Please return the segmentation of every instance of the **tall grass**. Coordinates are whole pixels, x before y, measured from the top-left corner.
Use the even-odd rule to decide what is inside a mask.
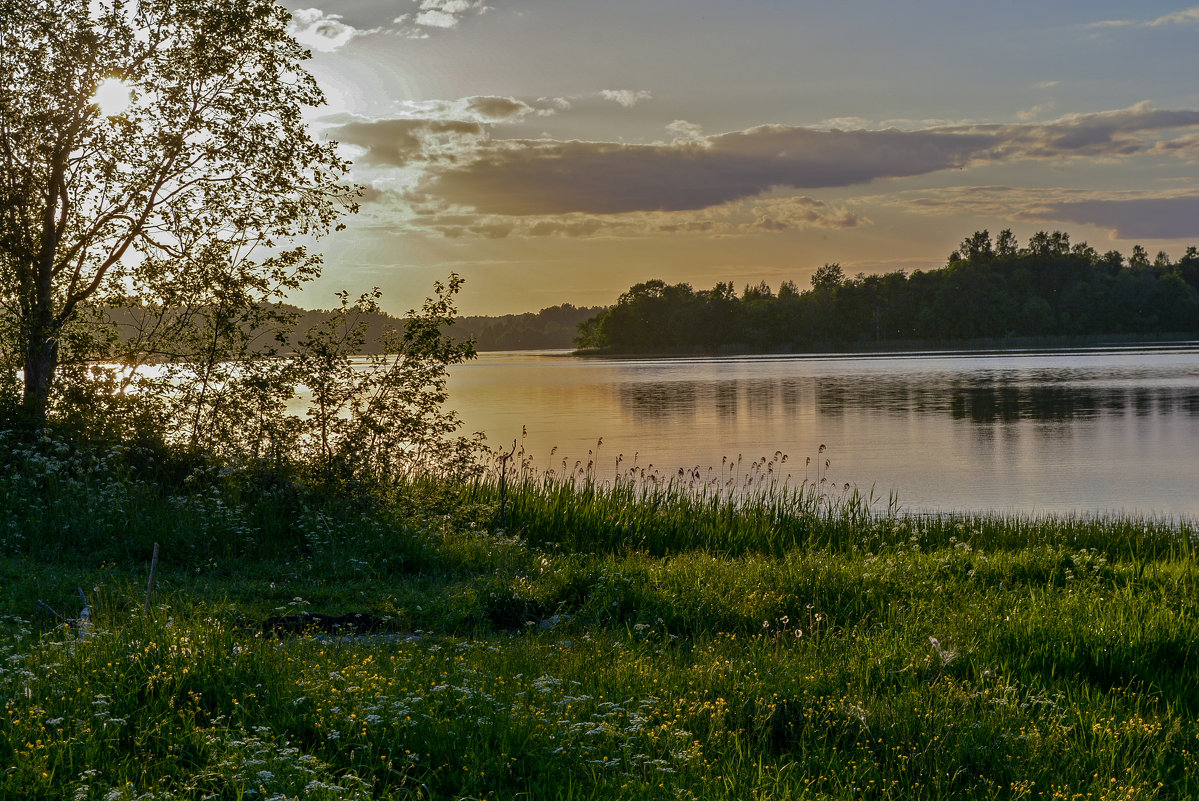
[[[584,798],[1165,799],[1199,797],[1199,586],[1189,521],[912,515],[814,479],[795,488],[763,480],[754,492],[723,493],[701,476],[651,481],[520,473],[505,489],[503,531],[498,476],[458,482],[421,478],[366,497],[199,465],[186,480],[129,470],[129,455],[49,446],[8,450],[0,467],[0,799],[285,799]],[[265,635],[263,618],[302,610],[369,613],[384,621],[385,633],[354,638]],[[154,604],[143,611],[150,542],[161,542],[163,557]],[[91,605],[90,627],[64,626],[35,604],[42,599],[66,617],[78,615],[80,586]]]
[[[739,462],[712,478],[697,469],[666,475],[633,467],[609,480],[598,480],[591,465],[570,470],[537,470],[526,463],[502,482],[500,473],[492,469],[471,484],[457,484],[452,490],[465,503],[503,506],[507,529],[539,545],[587,553],[643,551],[659,557],[694,550],[727,556],[755,553],[780,555],[796,548],[818,548],[844,552],[874,552],[887,547],[917,543],[925,547],[945,547],[961,542],[986,549],[1014,549],[1057,544],[1098,550],[1112,557],[1148,559],[1190,555],[1199,538],[1194,520],[1112,515],[905,514],[894,493],[884,500],[853,487],[805,477],[798,484],[776,475],[778,452],[773,460],[760,459],[741,472]]]

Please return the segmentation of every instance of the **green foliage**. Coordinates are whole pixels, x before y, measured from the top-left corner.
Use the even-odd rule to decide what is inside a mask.
[[[291,375],[311,392],[311,400],[298,455],[312,464],[326,477],[384,482],[428,474],[460,474],[471,469],[480,444],[478,437],[453,437],[461,424],[455,412],[445,409],[447,367],[474,357],[473,342],[456,342],[443,330],[454,324],[453,298],[463,281],[454,274],[447,283],[435,282],[435,296],[426,299],[420,312],[409,310],[402,330],[389,333],[384,344],[385,354],[356,357],[367,340],[363,316],[377,311],[378,290],[362,296],[352,305],[344,292],[340,309],[304,336],[290,362]]]
[[[839,264],[834,263],[832,264],[826,264],[816,270],[811,277],[811,284],[814,290],[832,290],[842,285],[845,281],[845,276],[843,271]]]
[[[184,482],[138,471],[149,455],[52,441],[20,446],[5,437],[0,469],[0,798],[87,799],[156,798],[881,798],[1189,798],[1199,794],[1195,687],[1199,617],[1192,526],[1166,520],[868,516],[851,525],[818,513],[811,522],[816,538],[774,549],[768,538],[770,509],[755,501],[727,511],[729,532],[757,530],[759,541],[696,539],[697,514],[675,495],[658,495],[623,520],[605,516],[602,486],[569,483],[528,489],[508,532],[497,531],[488,485],[415,479],[361,504],[348,504],[342,492],[229,469],[198,469]],[[306,610],[369,613],[384,621],[384,631],[363,635],[263,636],[263,618]],[[150,543],[163,543],[157,591],[149,614],[142,609]],[[63,626],[35,603],[40,599],[69,619],[80,614],[79,586],[91,606],[88,626]],[[584,534],[539,527],[553,518],[590,527]],[[638,545],[651,524],[662,548]]]
[[[1176,264],[1163,254],[1152,264],[1143,248],[1135,250],[1126,267],[1123,256],[1115,250],[1101,256],[1084,242],[1071,245],[1069,234],[1039,232],[1020,250],[1010,230],[1003,230],[993,244],[988,231],[980,231],[963,241],[944,269],[846,277],[838,264],[827,264],[813,272],[810,291],[800,293],[793,282],[786,282],[775,297],[768,286],[748,287],[739,299],[725,283],[706,291],[654,281],[636,285],[621,296],[616,305],[579,325],[578,346],[622,352],[642,351],[713,352],[722,350],[809,351],[831,348],[887,348],[984,340],[993,347],[1019,338],[1192,335],[1199,331],[1199,256],[1193,247]]]
[[[420,475],[464,476],[478,469],[482,435],[461,436],[459,417],[445,406],[448,367],[474,357],[473,343],[456,341],[448,333],[455,320],[454,298],[463,281],[453,274],[447,282],[435,282],[434,294],[383,337],[383,354],[360,355],[368,336],[368,320],[378,316],[378,289],[351,303],[346,292],[339,295],[343,304],[299,338],[292,353],[264,353],[258,342],[267,334],[281,346],[290,334],[277,308],[231,304],[225,317],[219,308],[203,307],[185,323],[170,319],[178,352],[170,362],[145,365],[64,365],[64,380],[50,410],[48,425],[17,437],[29,443],[58,432],[70,442],[91,449],[139,447],[176,454],[186,461],[285,476],[304,474],[314,481],[363,490]],[[8,409],[17,410],[18,397],[12,392]],[[90,513],[72,510],[65,515],[87,517]],[[306,399],[307,413],[296,409]]]
[[[234,325],[255,303],[314,275],[318,262],[300,249],[286,250],[288,237],[319,234],[331,229],[345,207],[353,208],[354,188],[339,183],[347,168],[332,144],[315,141],[302,121],[302,110],[324,102],[315,80],[299,66],[307,54],[288,33],[289,14],[272,0],[158,0],[136,3],[125,0],[1,1],[0,15],[0,168],[5,176],[0,195],[0,328],[7,339],[3,369],[12,370],[13,355],[24,371],[24,407],[36,425],[44,420],[57,385],[64,340],[88,307],[138,306],[141,336],[125,339],[152,356],[180,344],[173,332]],[[117,77],[131,89],[131,104],[109,117],[93,101],[98,84]]]

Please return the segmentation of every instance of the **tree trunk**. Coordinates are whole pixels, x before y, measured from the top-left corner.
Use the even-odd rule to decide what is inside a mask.
[[[51,391],[59,358],[58,327],[54,321],[49,298],[38,298],[37,308],[33,309],[26,330],[24,372],[23,413],[28,423],[40,429],[46,422]]]

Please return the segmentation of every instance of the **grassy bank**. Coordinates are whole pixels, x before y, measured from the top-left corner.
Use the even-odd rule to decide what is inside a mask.
[[[1161,520],[914,517],[870,510],[851,492],[765,486],[756,499],[736,505],[689,485],[573,484],[539,478],[515,482],[506,495],[502,531],[498,483],[414,483],[384,495],[309,486],[300,480],[163,461],[146,471],[146,453],[6,442],[0,490],[0,797],[61,799],[214,798],[1182,798],[1199,796],[1199,603],[1192,526]],[[264,619],[303,611],[370,614],[383,629],[363,634],[264,635]],[[162,546],[157,587],[149,613],[143,607],[152,543]],[[37,602],[77,618],[81,587],[90,606],[88,626],[63,626]]]

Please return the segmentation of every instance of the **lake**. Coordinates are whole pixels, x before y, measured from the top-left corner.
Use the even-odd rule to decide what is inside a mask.
[[[983,353],[616,359],[576,358],[560,352],[483,353],[476,361],[451,368],[450,405],[458,410],[470,431],[483,431],[493,447],[519,440],[542,468],[594,459],[599,477],[606,478],[634,462],[672,476],[678,468],[730,470],[724,463],[787,454],[787,462],[776,468],[796,482],[822,475],[839,486],[847,482],[886,500],[892,490],[907,511],[993,511],[1023,513],[1121,512],[1159,516],[1199,516],[1199,342],[1173,346]]]

